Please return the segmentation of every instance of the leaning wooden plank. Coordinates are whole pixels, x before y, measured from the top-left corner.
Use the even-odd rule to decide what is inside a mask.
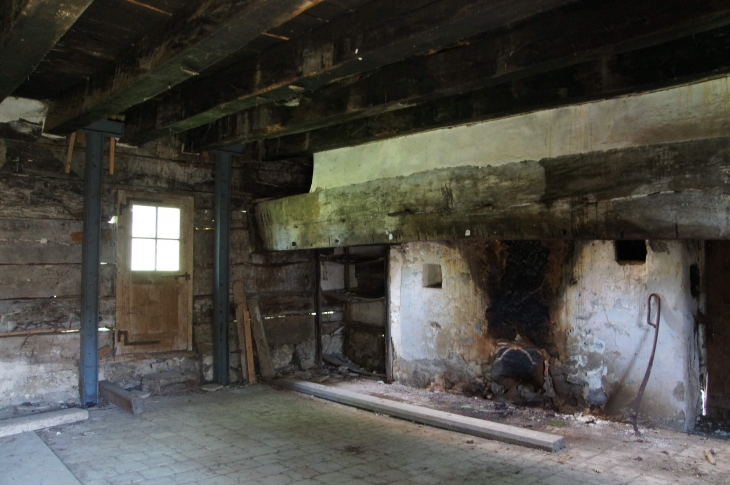
[[[280,25],[323,0],[255,0],[244,2],[237,0],[207,0],[200,2],[190,2],[190,6],[177,13],[159,30],[149,33],[121,58],[117,60],[113,69],[106,69],[94,76],[83,86],[51,104],[45,123],[45,131],[58,134],[67,134],[100,119],[120,113],[193,77],[238,51],[263,32]]]
[[[0,25],[0,64],[2,71],[0,78],[0,102],[15,91],[27,78],[67,31],[94,0],[27,0],[20,10],[13,13],[12,19],[4,19],[8,25]]]
[[[691,48],[674,46],[665,52],[662,65],[667,66],[677,56],[687,56],[680,69],[693,66],[710,73],[712,64],[722,66],[726,44],[717,49],[706,49],[696,43],[694,35],[730,22],[730,4],[722,5],[710,0],[695,4],[698,8],[681,15],[668,14],[686,6],[685,0],[605,0],[588,6],[582,2],[538,15],[513,28],[471,40],[463,46],[389,65],[356,81],[347,80],[310,95],[297,106],[267,104],[225,117],[188,133],[185,147],[193,151],[310,131],[408,108],[426,102],[548,72],[544,92],[561,94],[579,92],[585,95],[586,80],[610,79],[602,88],[616,91],[630,80],[626,64],[616,63],[616,73],[611,76],[610,68],[603,56],[650,47],[681,36]],[[598,70],[590,75],[563,77],[574,85],[557,91],[549,79],[558,79],[554,71],[593,59],[603,59]],[[654,73],[644,62],[630,64],[644,73],[640,82],[647,83],[646,71],[662,80],[677,77],[676,69],[671,73]],[[516,85],[512,95],[522,101],[526,92],[535,93]],[[490,98],[495,105],[506,97],[496,89]],[[600,36],[584,26],[600,24],[604,30]],[[626,18],[642,18],[642,23],[626,22]],[[699,52],[700,58],[690,55],[690,49]],[[711,63],[702,63],[703,51]],[[351,130],[355,133],[367,133],[369,130]],[[530,44],[529,50],[519,48]],[[390,124],[388,130],[399,126]]]
[[[272,385],[311,395],[332,401],[388,415],[394,417],[462,433],[512,444],[554,452],[561,450],[565,447],[565,438],[561,436],[459,415],[375,397],[368,395],[308,382],[291,379],[280,379],[271,381]]]
[[[85,420],[89,417],[88,411],[84,409],[76,409],[74,408],[16,418],[0,421],[0,437],[8,436],[25,432],[37,430],[55,426],[59,426]]]
[[[248,302],[253,336],[256,343],[256,347],[259,363],[260,372],[263,377],[272,377],[275,373],[270,358],[268,344],[265,332],[258,302],[255,298]]]
[[[114,383],[105,380],[99,382],[99,390],[101,397],[134,415],[142,414],[143,410],[142,399],[130,393]]]
[[[255,382],[251,380],[252,369],[249,369],[248,358],[251,351],[249,351],[249,342],[247,341],[244,326],[244,322],[249,320],[246,297],[243,282],[239,280],[234,282],[233,287],[234,302],[236,306],[236,314],[237,332],[239,344],[239,348],[241,367],[242,380],[248,379],[249,383]]]
[[[416,55],[439,51],[469,37],[523,20],[544,11],[570,3],[575,0],[446,0],[430,1],[418,0],[375,0],[314,30],[310,33],[280,44],[258,56],[231,65],[209,78],[192,82],[177,93],[166,95],[158,102],[154,100],[127,113],[126,139],[135,143],[141,143],[194,128],[260,104],[277,102],[311,90],[315,90],[343,77],[363,74]]]

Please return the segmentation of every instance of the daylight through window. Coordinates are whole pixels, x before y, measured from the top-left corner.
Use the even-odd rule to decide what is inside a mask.
[[[132,205],[132,248],[131,271],[179,271],[180,233],[180,209],[176,208],[139,205]]]

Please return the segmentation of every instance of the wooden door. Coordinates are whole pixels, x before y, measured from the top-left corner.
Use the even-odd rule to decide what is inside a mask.
[[[730,241],[707,241],[706,246],[706,283],[707,307],[706,330],[707,367],[707,416],[730,420]]]
[[[120,191],[117,234],[117,310],[116,331],[117,353],[125,354],[185,350],[192,350],[193,207],[193,197]]]

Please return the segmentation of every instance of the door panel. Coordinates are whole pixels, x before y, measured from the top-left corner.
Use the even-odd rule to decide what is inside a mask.
[[[126,354],[184,350],[192,350],[192,302],[193,198],[189,197],[120,191],[119,195],[117,281],[117,353]],[[131,271],[132,231],[132,208],[134,204],[153,205],[159,207],[173,207],[181,209],[180,254],[180,266],[178,271]]]

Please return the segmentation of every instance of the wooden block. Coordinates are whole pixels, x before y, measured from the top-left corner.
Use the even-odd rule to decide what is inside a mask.
[[[112,175],[114,174],[115,164],[115,150],[116,140],[114,137],[110,137],[110,141],[109,164],[109,174]]]
[[[129,412],[134,415],[140,415],[143,411],[141,399],[125,390],[119,386],[106,380],[99,382],[99,390],[101,397]]]
[[[252,332],[256,345],[259,361],[259,368],[263,377],[270,377],[275,375],[271,362],[267,339],[265,334],[259,305],[257,299],[253,299],[248,302],[251,321]]]
[[[69,139],[67,152],[66,156],[65,171],[66,174],[70,173],[71,163],[75,141],[76,141],[76,132],[74,132],[69,135]]]
[[[565,439],[561,436],[517,427],[475,418],[468,417],[389,400],[345,390],[293,379],[279,379],[270,381],[272,385],[304,393],[332,401],[388,415],[394,417],[453,431],[512,444],[553,452],[558,451],[565,447]]]

